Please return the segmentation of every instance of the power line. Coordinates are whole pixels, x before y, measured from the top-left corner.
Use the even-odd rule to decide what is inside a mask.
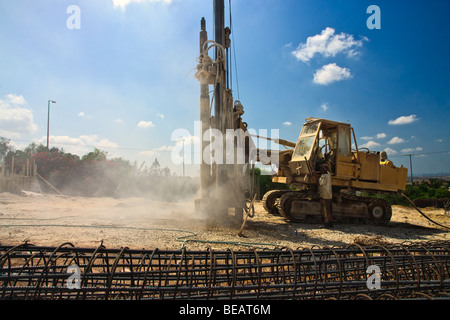
[[[447,153],[450,154],[450,150],[448,151],[441,151],[431,152],[415,153],[411,153],[399,155],[392,155],[389,157],[404,157],[417,156],[422,155],[439,154],[443,154]]]
[[[438,151],[434,152],[430,152],[414,153],[406,154],[395,156],[390,156],[393,157],[409,157],[410,167],[410,171],[411,183],[415,182],[414,181],[413,177],[412,158],[414,156],[426,155],[437,154],[446,154],[444,153],[450,154],[450,151]]]

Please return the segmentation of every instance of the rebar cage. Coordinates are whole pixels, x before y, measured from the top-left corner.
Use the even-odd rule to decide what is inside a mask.
[[[265,250],[260,249],[240,251],[229,250],[215,251],[162,250],[108,249],[101,244],[96,248],[80,248],[66,242],[58,247],[43,247],[26,243],[16,246],[0,246],[0,299],[54,299],[101,300],[118,299],[133,300],[156,299],[377,299],[450,299],[450,242],[423,242],[383,246],[364,246],[353,244],[343,247],[313,247],[309,248]]]

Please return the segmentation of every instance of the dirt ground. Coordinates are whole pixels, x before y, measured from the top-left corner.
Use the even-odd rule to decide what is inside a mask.
[[[108,248],[159,249],[163,250],[185,248],[189,250],[222,249],[239,249],[287,247],[294,249],[301,247],[324,246],[344,246],[354,242],[362,244],[377,244],[398,243],[409,241],[450,240],[449,231],[428,221],[414,209],[400,206],[394,206],[391,222],[386,226],[378,226],[370,224],[335,224],[334,229],[325,229],[319,224],[294,223],[286,222],[280,217],[267,214],[259,201],[255,207],[255,216],[247,220],[243,233],[244,237],[237,236],[241,225],[232,222],[214,223],[194,210],[194,201],[179,203],[160,202],[142,198],[92,198],[33,193],[29,192],[24,196],[4,192],[0,194],[0,245],[14,245],[26,242],[41,246],[58,246],[68,241],[77,247],[98,247],[101,243]],[[421,210],[434,220],[442,224],[450,225],[450,215],[445,216],[443,209],[427,208]]]

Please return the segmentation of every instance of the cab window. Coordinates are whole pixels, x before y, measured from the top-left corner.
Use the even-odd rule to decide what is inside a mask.
[[[294,151],[293,158],[305,158],[305,157],[309,158],[312,149],[314,145],[317,132],[319,128],[319,123],[311,123],[303,126],[301,133]]]
[[[338,154],[342,156],[350,156],[351,154],[351,142],[350,128],[348,127],[344,127],[340,126],[338,130]]]

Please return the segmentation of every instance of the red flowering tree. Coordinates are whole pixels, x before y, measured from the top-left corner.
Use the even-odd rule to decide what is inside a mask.
[[[44,151],[38,152],[32,155],[31,159],[36,161],[38,173],[53,184],[56,188],[60,188],[69,183],[73,177],[73,174],[77,167],[82,163],[79,157],[70,153],[66,153],[62,150],[53,147],[50,151]]]
[[[128,170],[130,166],[129,162],[120,159],[107,160],[107,152],[95,148],[93,152],[90,152],[81,158],[53,147],[50,151],[38,147],[32,157],[36,161],[38,172],[41,176],[50,182],[54,186],[65,194],[70,194],[88,196],[114,196],[121,176]]]

